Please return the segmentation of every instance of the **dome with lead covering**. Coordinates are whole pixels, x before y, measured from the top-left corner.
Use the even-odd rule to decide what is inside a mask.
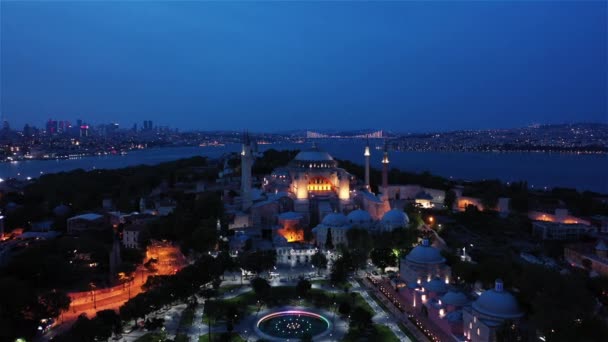
[[[407,215],[404,211],[397,209],[391,209],[384,214],[381,220],[382,224],[391,228],[398,228],[405,227],[409,224],[409,219]]]
[[[446,293],[448,290],[448,288],[444,281],[440,280],[439,278],[436,278],[424,284],[423,286],[426,290],[430,292],[441,293]]]
[[[595,249],[598,251],[608,251],[608,247],[604,241],[602,240],[600,240],[596,246]]]
[[[465,294],[461,292],[450,291],[441,297],[442,304],[449,305],[460,307],[465,305],[468,303],[468,299],[466,295]]]
[[[520,309],[516,299],[513,295],[503,289],[503,283],[501,280],[497,280],[494,289],[485,291],[472,305],[473,309],[482,314],[497,318],[506,319],[518,318],[524,315]]]
[[[330,154],[326,152],[321,150],[314,145],[312,148],[299,152],[292,161],[291,165],[302,168],[332,168],[337,166],[337,163]]]
[[[339,227],[346,226],[348,223],[347,219],[345,215],[340,213],[330,213],[323,218],[322,223],[324,225],[330,227]]]
[[[430,245],[429,239],[424,239],[422,244],[417,246],[406,256],[406,260],[413,263],[420,264],[442,264],[445,262],[445,258],[443,257],[438,249]]]
[[[372,218],[370,214],[366,211],[364,210],[358,209],[350,212],[347,216],[347,220],[352,224],[367,224],[372,222]]]

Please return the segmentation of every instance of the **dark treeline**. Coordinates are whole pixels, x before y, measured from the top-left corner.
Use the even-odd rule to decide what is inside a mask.
[[[15,203],[15,208],[7,211],[6,224],[8,228],[27,227],[28,223],[51,217],[53,208],[61,204],[69,206],[73,212],[77,213],[101,207],[102,199],[111,199],[117,210],[125,212],[131,212],[137,210],[140,197],[148,195],[150,191],[164,181],[171,185],[181,181],[194,181],[198,179],[214,180],[217,175],[217,170],[210,169],[203,172],[189,172],[193,168],[207,166],[207,160],[202,157],[194,157],[152,166],[143,165],[119,169],[110,169],[87,171],[80,169],[72,171],[44,175],[33,181],[20,192],[8,193],[0,199],[0,205],[6,207],[9,202]]]

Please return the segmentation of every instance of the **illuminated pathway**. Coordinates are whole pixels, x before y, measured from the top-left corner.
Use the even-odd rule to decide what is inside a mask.
[[[362,297],[372,308],[376,314],[372,319],[374,323],[386,326],[390,328],[397,338],[401,341],[411,342],[410,338],[401,330],[397,324],[397,320],[395,320],[392,314],[386,312],[383,308],[378,305],[374,299],[369,296],[366,289],[362,288],[357,281],[351,279],[350,282],[352,286],[351,291],[359,293]]]

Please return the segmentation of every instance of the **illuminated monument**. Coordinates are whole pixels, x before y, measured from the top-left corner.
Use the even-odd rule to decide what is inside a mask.
[[[346,244],[346,231],[353,227],[374,232],[390,231],[408,226],[409,220],[402,209],[391,209],[387,196],[380,197],[370,191],[370,159],[371,155],[369,145],[362,151],[365,159],[365,181],[358,183],[356,178],[344,169],[339,167],[338,162],[328,153],[320,149],[314,143],[311,148],[300,151],[286,166],[277,168],[261,180],[261,188],[252,188],[252,169],[254,157],[251,138],[244,134],[241,155],[241,169],[240,200],[236,201],[232,207],[228,203],[227,212],[234,217],[229,224],[230,229],[242,229],[261,230],[260,235],[271,241],[274,246],[280,248],[303,242],[308,229],[315,237],[317,246],[323,245],[330,230],[332,230],[334,245]],[[384,151],[384,162],[388,161],[388,150]]]
[[[311,207],[319,208],[320,217],[330,212],[352,210],[351,185],[355,178],[343,169],[338,167],[338,163],[326,152],[313,145],[313,147],[298,153],[288,166],[274,170],[270,176],[265,181],[264,189],[268,192],[286,192],[292,196],[294,201],[294,211],[303,214],[308,220],[310,217]]]

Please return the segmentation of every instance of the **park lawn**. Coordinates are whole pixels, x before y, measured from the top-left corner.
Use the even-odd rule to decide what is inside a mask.
[[[352,307],[359,306],[373,313],[374,311],[367,303],[359,293],[334,292],[336,293],[329,292],[319,289],[310,289],[308,294],[300,300],[296,292],[296,288],[292,286],[279,286],[272,287],[269,297],[263,303],[263,308],[289,305],[296,306],[316,307],[328,309],[332,310],[334,301],[337,304],[347,301]],[[229,299],[221,299],[217,300],[220,307],[234,306],[243,310],[245,315],[251,314],[257,312],[257,295],[252,291],[250,291]],[[221,318],[221,313],[217,313],[219,317],[211,316],[211,319],[216,321]],[[207,319],[207,314],[203,318],[205,323]]]
[[[245,341],[240,335],[236,333],[232,333],[231,337],[229,341],[232,342],[245,342]],[[209,342],[209,334],[199,336],[198,342]],[[216,333],[212,335],[211,342],[218,341],[221,335]]]
[[[222,286],[217,290],[218,296],[221,296],[232,291],[240,288],[246,285],[235,284],[232,284],[228,285]]]
[[[166,340],[166,334],[164,333],[155,332],[153,333],[148,333],[142,336],[135,340],[135,342],[161,342]]]
[[[175,337],[174,342],[189,342],[189,336],[185,334],[177,334]]]
[[[367,341],[374,340],[372,341],[393,342],[399,342],[399,340],[389,328],[383,325],[377,324],[372,324],[369,329],[362,331],[358,329],[349,329],[348,333],[344,337],[341,342],[354,342]]]

